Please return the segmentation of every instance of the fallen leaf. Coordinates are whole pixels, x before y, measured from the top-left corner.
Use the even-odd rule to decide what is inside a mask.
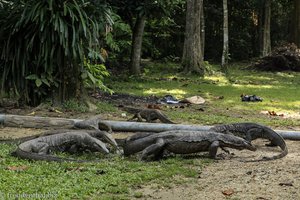
[[[268,111],[268,114],[272,116],[277,116],[284,117],[284,114],[278,114],[274,111]]]
[[[56,109],[54,109],[54,112],[61,114],[64,113]]]
[[[252,171],[250,171],[246,172],[247,175],[251,175],[252,173]]]
[[[224,96],[214,96],[216,97],[212,97],[215,99],[224,99]]]
[[[14,171],[23,171],[28,169],[28,166],[9,166],[5,169],[9,170]]]
[[[283,183],[279,183],[280,186],[293,186],[293,183],[291,182],[287,182]]]
[[[234,190],[232,189],[228,189],[223,191],[222,190],[222,194],[226,196],[230,196],[230,195],[234,194]]]
[[[29,116],[31,115],[35,115],[35,112],[34,111],[26,115],[30,115]]]
[[[260,200],[269,200],[266,198],[262,197],[258,197],[255,199]]]

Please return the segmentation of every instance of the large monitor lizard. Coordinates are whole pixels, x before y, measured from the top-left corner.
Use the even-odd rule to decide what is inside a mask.
[[[288,149],[283,137],[276,132],[270,128],[259,124],[253,123],[248,123],[244,122],[246,123],[235,123],[222,125],[218,125],[211,128],[210,127],[210,131],[214,131],[219,132],[226,134],[232,134],[243,138],[250,142],[255,139],[260,138],[268,139],[270,142],[269,146],[278,146],[281,148],[282,152],[278,155],[276,155],[272,157],[263,157],[262,159],[256,160],[254,161],[258,161],[271,160],[282,158],[288,154]]]
[[[145,108],[141,109],[139,108],[125,107],[121,107],[119,108],[129,113],[134,114],[134,116],[130,119],[128,120],[132,120],[136,118],[140,123],[144,119],[148,122],[152,122],[158,119],[159,120],[164,123],[174,124],[175,123],[170,120],[169,120],[165,114],[163,114],[163,112],[158,109],[153,109]]]
[[[208,151],[211,158],[216,158],[217,150],[219,147],[223,149],[225,147],[233,148],[238,150],[247,149],[253,151],[257,150],[251,143],[239,137],[234,136],[215,132],[211,131],[199,131],[177,130],[168,131],[152,134],[135,135],[124,140],[121,145],[122,145],[124,151],[124,155],[128,156],[136,153],[142,151],[141,160],[145,160],[149,155],[154,155],[155,158],[160,158],[164,150],[177,154],[188,154],[206,151]]]
[[[103,142],[91,136],[85,132],[76,132],[78,133],[70,132],[62,133],[58,134],[35,138],[36,139],[29,140],[18,145],[17,149],[12,153],[12,155],[20,158],[34,160],[56,161],[59,162],[68,161],[81,162],[81,160],[77,160],[57,157],[49,154],[52,151],[67,151],[71,148],[78,147],[86,149],[90,149],[92,151],[98,151],[106,154],[110,152],[109,151]]]

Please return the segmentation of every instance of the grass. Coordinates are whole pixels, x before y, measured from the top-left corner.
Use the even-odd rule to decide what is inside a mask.
[[[15,147],[11,145],[0,144],[0,149],[1,164],[0,173],[0,194],[4,195],[5,199],[12,199],[18,195],[44,195],[48,197],[47,199],[130,199],[133,197],[137,197],[142,195],[131,190],[141,185],[152,183],[158,183],[163,186],[170,186],[171,182],[177,181],[177,183],[185,182],[187,178],[196,177],[200,172],[203,166],[211,162],[209,159],[185,159],[181,157],[176,157],[164,160],[160,162],[137,162],[135,157],[125,159],[118,156],[112,156],[101,158],[101,162],[95,163],[50,163],[42,161],[34,162],[19,159],[9,156],[9,152]],[[95,158],[98,156],[89,154],[79,157],[79,159],[90,158]]]
[[[262,72],[253,70],[245,69],[245,65],[233,65],[229,66],[228,74],[221,73],[217,66],[213,66],[215,73],[204,78],[193,75],[188,75],[181,73],[176,73],[177,65],[168,65],[153,63],[147,67],[146,73],[142,77],[134,78],[124,78],[116,77],[115,80],[109,82],[110,87],[117,92],[127,93],[144,96],[154,95],[161,97],[170,94],[179,99],[196,95],[199,95],[206,99],[205,105],[194,105],[188,108],[182,109],[177,109],[172,106],[168,106],[164,110],[171,119],[179,123],[196,124],[215,124],[248,121],[256,122],[272,126],[300,126],[300,119],[293,116],[299,116],[300,104],[299,98],[300,94],[299,86],[300,82],[300,74],[295,72]],[[256,95],[263,98],[263,102],[241,102],[240,94]],[[285,117],[276,117],[267,115],[267,111],[273,111],[279,114],[284,114]],[[199,111],[200,106],[204,111]]]

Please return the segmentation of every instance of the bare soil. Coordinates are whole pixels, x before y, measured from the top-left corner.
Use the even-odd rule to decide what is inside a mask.
[[[264,147],[265,141],[260,140],[254,142],[258,149],[256,152],[230,150],[235,154],[229,159],[219,160],[207,166],[199,172],[198,179],[191,179],[188,184],[178,185],[174,185],[169,188],[163,188],[157,185],[150,185],[144,186],[136,191],[143,194],[142,199],[147,199],[180,200],[185,199],[194,200],[205,199],[209,200],[234,199],[256,199],[265,200],[300,199],[300,149],[299,142],[295,141],[287,141],[289,153],[286,157],[277,160],[260,162],[241,162],[241,160],[249,160],[256,159],[264,155],[271,156],[280,153],[280,149],[269,147]]]

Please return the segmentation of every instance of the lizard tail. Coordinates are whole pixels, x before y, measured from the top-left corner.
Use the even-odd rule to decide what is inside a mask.
[[[163,123],[176,124],[176,123],[168,119],[166,115],[160,112],[158,113],[160,116],[160,118],[159,118]]]
[[[126,141],[126,139],[115,139],[116,142],[118,146],[124,147],[123,146],[125,145]]]
[[[19,138],[7,139],[0,139],[0,143],[15,144],[21,143],[29,140],[37,138],[39,136],[28,136]]]
[[[241,161],[244,162],[254,162],[267,161],[279,159],[284,157],[288,154],[288,150],[286,145],[283,145],[279,147],[283,150],[282,151],[280,154],[270,157],[264,157],[260,159],[255,160]]]
[[[16,148],[18,149],[11,153],[11,155],[22,159],[35,160],[47,161],[64,162],[77,162],[81,163],[85,162],[89,162],[90,161],[82,160],[78,160],[66,158],[62,158],[50,155],[40,154],[35,153],[31,152],[24,151],[18,148]]]

